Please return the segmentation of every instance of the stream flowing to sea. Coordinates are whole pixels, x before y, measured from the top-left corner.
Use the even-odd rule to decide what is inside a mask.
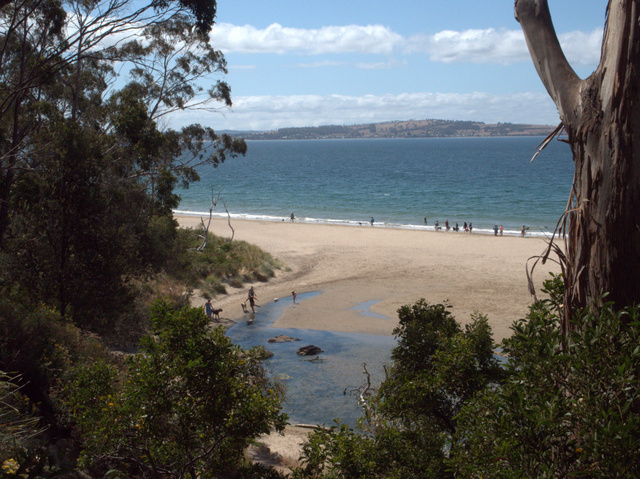
[[[394,338],[385,336],[297,329],[273,328],[272,324],[282,313],[286,307],[292,307],[292,299],[288,297],[261,306],[253,316],[250,312],[226,332],[236,344],[246,348],[260,345],[274,353],[273,357],[265,362],[270,374],[284,384],[286,389],[286,399],[284,410],[288,415],[292,424],[317,424],[331,426],[336,417],[344,423],[354,426],[361,413],[356,396],[350,392],[366,384],[367,378],[364,372],[363,363],[371,376],[372,386],[378,385],[384,378],[384,365],[389,364],[390,350],[396,343]],[[324,352],[316,356],[297,356],[296,351],[307,344],[320,347]],[[287,343],[268,343],[268,339],[279,335],[286,335],[301,340]],[[297,295],[297,302],[303,301],[319,293],[306,293]],[[362,305],[361,314],[367,316],[369,305]]]

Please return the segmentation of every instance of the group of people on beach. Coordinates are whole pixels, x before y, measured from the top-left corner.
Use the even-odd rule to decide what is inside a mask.
[[[205,313],[208,318],[217,322],[219,322],[220,318],[219,314],[224,310],[220,308],[220,309],[213,308],[213,306],[210,299],[208,299],[204,306]],[[255,292],[253,287],[250,287],[248,293],[247,299],[241,304],[242,309],[244,313],[248,313],[248,309],[246,307],[246,303],[248,302],[251,309],[252,313],[255,313],[256,304],[257,296]],[[295,290],[291,292],[292,300],[293,304],[297,304],[296,301],[297,294]],[[275,303],[279,300],[276,298]]]
[[[449,221],[446,219],[444,227],[446,231],[452,230],[458,232],[461,228],[457,222],[455,222],[455,226],[450,226]],[[466,221],[463,222],[462,231],[472,233],[473,229],[473,226],[471,222],[468,225]],[[440,231],[443,229],[441,225],[440,227],[439,220],[436,220],[434,227],[435,231]],[[425,216],[424,221],[425,226],[429,224]]]

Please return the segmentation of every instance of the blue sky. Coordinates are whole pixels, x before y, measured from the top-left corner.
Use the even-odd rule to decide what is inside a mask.
[[[195,112],[174,115],[170,122],[174,128],[196,121],[217,129],[242,129],[263,130],[285,127],[367,123],[393,120],[436,119],[548,124],[558,124],[558,113],[538,78],[528,53],[520,27],[514,18],[513,0],[338,0],[313,1],[299,0],[219,0],[217,22],[211,34],[212,46],[224,52],[230,73],[224,77],[232,89],[233,109],[214,112]],[[552,17],[566,55],[578,74],[584,78],[598,66],[607,0],[549,0]]]

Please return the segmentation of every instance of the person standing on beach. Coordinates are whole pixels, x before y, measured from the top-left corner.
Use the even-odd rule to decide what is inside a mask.
[[[374,224],[374,220],[375,221],[373,217],[371,217],[370,222],[371,226],[375,225]]]
[[[472,228],[473,230],[472,224],[470,221],[469,226],[469,233],[472,233]]]
[[[291,295],[292,293],[293,304],[296,304],[296,299],[297,295],[295,291],[292,291]]]
[[[428,223],[427,221],[427,217],[425,215],[424,219],[424,223],[426,227]]]
[[[498,234],[498,226],[496,223],[494,226],[494,236],[497,236]]]
[[[295,218],[295,216],[293,212],[292,212],[290,216],[290,221],[293,222],[294,222]]]
[[[503,236],[503,225],[500,225],[500,230],[499,228],[500,234],[500,236]]]
[[[521,229],[521,237],[524,238],[525,236],[525,231],[526,229],[524,224]]]
[[[211,320],[213,310],[210,298],[205,304],[204,307],[206,316]]]
[[[250,287],[247,300],[248,300],[253,313],[255,313],[255,301],[257,297],[254,291],[253,287]]]

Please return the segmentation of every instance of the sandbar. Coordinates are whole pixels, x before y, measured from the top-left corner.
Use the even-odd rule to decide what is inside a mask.
[[[365,225],[351,226],[309,223],[230,219],[234,238],[255,244],[282,262],[283,266],[270,281],[252,283],[260,306],[277,299],[291,303],[274,325],[279,328],[313,329],[383,335],[391,335],[398,322],[397,311],[402,305],[412,304],[422,298],[433,304],[448,301],[453,315],[462,324],[468,323],[474,313],[487,315],[496,342],[511,335],[510,327],[513,321],[524,317],[533,299],[528,289],[527,266],[546,249],[547,239],[538,237],[525,238],[451,232],[423,231]],[[214,305],[223,309],[222,317],[236,321],[244,316],[241,305],[246,298],[249,286],[242,288],[227,287],[227,294],[214,298]],[[560,268],[554,261],[537,265],[532,276],[537,291],[551,272],[559,274]],[[231,237],[232,231],[226,218],[213,218],[209,231],[221,237]],[[181,227],[196,228],[201,222],[201,216],[175,215]],[[295,290],[297,294],[308,292],[321,293],[294,305],[290,293]],[[365,315],[356,309],[365,303],[372,315]],[[193,304],[198,305],[205,300],[196,297]]]

